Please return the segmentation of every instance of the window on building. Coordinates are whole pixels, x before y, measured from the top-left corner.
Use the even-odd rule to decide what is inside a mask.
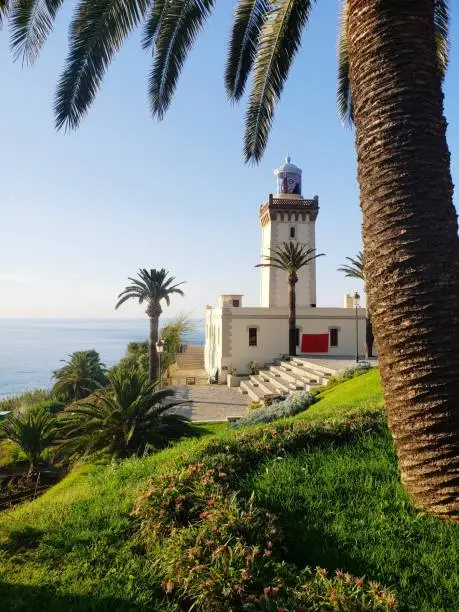
[[[232,302],[232,306],[235,307],[239,307],[240,305],[240,300],[238,299],[233,299]]]
[[[295,333],[295,342],[297,347],[300,346],[300,328],[296,328]]]
[[[330,346],[333,347],[337,347],[338,345],[339,328],[331,328],[329,331],[330,342]]]
[[[293,227],[290,227],[290,238],[295,238],[296,236],[296,234],[295,227],[291,226]]]
[[[249,346],[257,346],[257,337],[258,329],[254,327],[252,327],[248,329],[249,335]]]

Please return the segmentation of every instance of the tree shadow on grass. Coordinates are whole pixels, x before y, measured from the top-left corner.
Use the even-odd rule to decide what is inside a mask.
[[[68,595],[60,594],[49,587],[34,587],[23,585],[14,585],[5,583],[0,581],[0,609],[5,612],[139,612],[157,610],[167,611],[167,606],[159,602],[150,602],[149,606],[113,597],[103,597],[84,595]]]

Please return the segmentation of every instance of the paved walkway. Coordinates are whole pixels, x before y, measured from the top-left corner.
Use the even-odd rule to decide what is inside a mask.
[[[226,421],[227,417],[236,416],[243,416],[247,414],[247,396],[244,396],[235,389],[231,389],[222,385],[191,385],[189,386],[182,385],[173,387],[176,391],[176,399],[190,400],[190,404],[185,404],[179,407],[174,408],[173,411],[184,415],[194,421]]]

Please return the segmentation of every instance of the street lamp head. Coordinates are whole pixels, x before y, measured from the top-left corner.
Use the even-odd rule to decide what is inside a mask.
[[[164,342],[159,338],[156,344],[156,349],[159,354],[160,354],[163,352],[164,348]]]
[[[360,294],[359,296],[358,292],[355,292],[354,296],[353,297],[354,301],[354,305],[357,307],[359,304],[360,298]]]

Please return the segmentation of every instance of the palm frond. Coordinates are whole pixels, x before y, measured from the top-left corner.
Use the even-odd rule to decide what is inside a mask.
[[[448,66],[449,58],[449,11],[448,0],[435,0],[434,15],[435,34],[436,42],[438,64],[441,76],[444,78]]]
[[[47,37],[52,29],[56,16],[64,1],[65,0],[15,0],[12,4],[12,8],[10,16],[11,30],[11,43],[14,53],[15,60],[22,57],[22,62],[32,64],[36,59]]]
[[[142,46],[145,50],[151,48],[154,44],[157,32],[159,27],[171,1],[172,0],[156,0],[151,7],[148,17],[143,30],[142,42]]]
[[[139,23],[146,13],[150,0],[81,0],[70,27],[70,49],[66,62],[66,66],[58,84],[55,103],[56,125],[58,129],[64,126],[70,129],[76,128],[93,101],[110,62],[128,35]]]
[[[363,254],[360,250],[356,257],[357,258],[347,257],[346,256],[346,260],[350,262],[350,264],[344,264],[336,270],[344,273],[346,277],[355,278],[362,280],[364,280],[364,273]]]
[[[343,124],[353,124],[353,106],[349,70],[349,61],[347,31],[348,5],[348,0],[342,0],[342,4],[339,22],[338,53],[338,60],[337,99],[339,116]]]
[[[8,17],[9,13],[9,10],[10,0],[0,0],[0,29],[3,24],[3,20]]]
[[[315,254],[315,248],[310,248],[303,244],[290,241],[282,243],[276,247],[270,250],[271,254],[264,256],[265,262],[258,264],[254,267],[272,267],[284,270],[288,273],[294,273],[306,266],[312,261],[319,257],[324,255],[323,253]]]
[[[149,85],[149,95],[152,114],[161,120],[170,105],[175,90],[178,78],[188,53],[192,46],[205,21],[212,11],[215,0],[170,0],[161,18],[155,40],[154,57],[153,67],[150,74]]]
[[[260,32],[269,12],[269,0],[239,0],[234,18],[225,73],[225,85],[229,98],[235,101],[239,100],[243,94],[248,76],[256,56]]]
[[[267,142],[273,119],[275,107],[280,97],[292,63],[300,45],[302,31],[306,24],[311,10],[312,0],[272,0],[271,5],[272,9],[262,27],[259,40],[259,44],[254,66],[253,83],[246,116],[244,146],[244,152],[246,161],[258,162],[264,152]]]

